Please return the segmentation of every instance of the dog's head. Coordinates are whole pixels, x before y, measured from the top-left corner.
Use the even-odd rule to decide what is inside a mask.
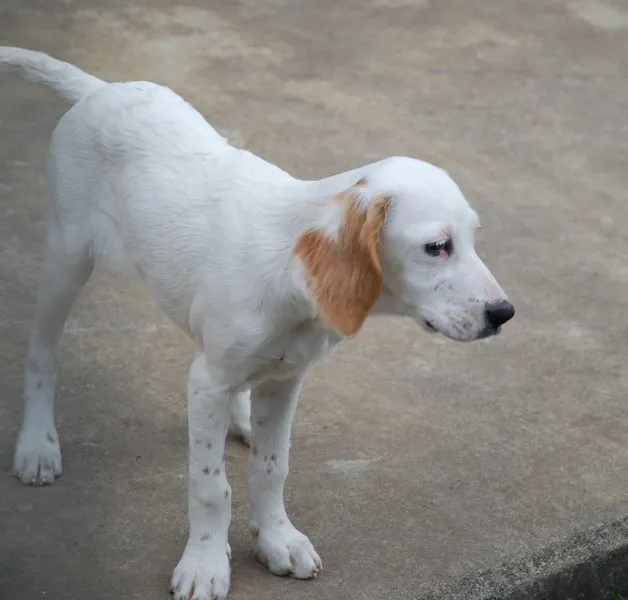
[[[355,335],[382,294],[394,297],[397,312],[411,316],[429,330],[435,330],[450,338],[461,341],[477,340],[499,333],[500,327],[514,315],[514,308],[497,282],[475,251],[475,234],[479,224],[479,217],[470,207],[455,182],[442,170],[430,164],[407,158],[391,158],[372,166],[368,173],[353,186],[330,200],[339,216],[337,226],[310,231],[299,239],[296,251],[304,267],[311,293],[320,316],[332,327],[344,336]]]

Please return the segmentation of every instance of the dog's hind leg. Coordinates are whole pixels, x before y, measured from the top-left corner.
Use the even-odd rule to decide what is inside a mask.
[[[25,369],[22,424],[15,450],[13,472],[22,482],[32,485],[43,485],[52,483],[62,472],[61,455],[58,437],[54,422],[54,402],[55,386],[58,364],[58,348],[62,332],[73,303],[93,270],[93,262],[87,243],[82,243],[86,232],[64,227],[56,216],[52,214],[46,235],[42,275],[38,293],[35,326],[29,342]]]
[[[251,442],[251,403],[250,390],[246,390],[236,394],[232,401],[231,408],[231,423],[236,433],[246,445],[250,446]]]

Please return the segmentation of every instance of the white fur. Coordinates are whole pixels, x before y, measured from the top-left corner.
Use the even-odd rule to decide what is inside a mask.
[[[467,341],[486,335],[485,305],[506,296],[474,251],[474,233],[478,220],[454,182],[439,168],[410,158],[391,158],[319,181],[301,181],[249,152],[231,147],[194,108],[168,88],[145,82],[107,83],[42,53],[0,47],[0,67],[48,85],[75,104],[61,119],[51,139],[47,176],[49,218],[36,324],[30,341],[25,375],[23,423],[16,449],[14,471],[26,484],[50,484],[61,472],[61,456],[53,414],[58,342],[73,302],[90,275],[96,258],[130,265],[146,283],[168,316],[198,342],[199,352],[189,373],[189,540],[171,581],[176,600],[226,598],[230,576],[227,534],[231,513],[230,488],[225,475],[224,446],[229,417],[246,442],[253,440],[250,465],[251,523],[257,554],[272,572],[303,578],[315,577],[322,564],[310,541],[291,524],[283,504],[283,487],[287,475],[291,425],[301,382],[309,365],[329,352],[341,338],[322,324],[294,249],[301,234],[316,228],[334,237],[342,226],[343,212],[337,203],[324,201],[366,177],[359,202],[366,208],[373,197],[382,194],[392,197],[380,244],[385,289],[372,312],[413,316],[420,324],[427,321],[448,337]],[[428,257],[424,244],[451,238],[455,249],[450,257]],[[250,419],[249,393],[254,404]]]

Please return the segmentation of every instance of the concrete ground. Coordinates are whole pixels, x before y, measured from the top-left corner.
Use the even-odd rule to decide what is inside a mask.
[[[628,267],[628,163],[628,10],[622,0],[481,0],[237,0],[233,1],[3,0],[0,4],[0,43],[45,50],[108,79],[148,79],[168,84],[192,102],[225,136],[301,177],[318,178],[396,153],[425,158],[446,166],[484,220],[478,248],[517,306],[517,315],[497,340],[465,345],[426,335],[408,320],[373,319],[356,340],[343,346],[308,378],[297,417],[287,498],[293,519],[314,541],[326,568],[316,581],[301,582],[273,577],[252,559],[247,530],[246,449],[233,440],[228,445],[228,470],[234,491],[232,599],[416,599],[494,566],[539,552],[594,525],[619,519],[628,509],[627,329]],[[49,134],[66,107],[48,90],[0,75],[0,589],[1,600],[130,599],[167,598],[168,580],[186,541],[185,498],[186,448],[185,377],[193,349],[136,284],[100,268],[79,301],[64,335],[57,419],[66,473],[52,488],[29,489],[10,476],[12,448],[18,431],[23,360],[33,312],[44,225],[42,166]]]

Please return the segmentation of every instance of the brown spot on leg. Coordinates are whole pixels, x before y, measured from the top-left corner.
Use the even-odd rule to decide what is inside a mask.
[[[43,381],[39,380],[36,386],[37,389],[40,389],[42,386],[42,382]]]
[[[271,465],[268,465],[267,469],[266,470],[267,474],[270,474],[271,473],[273,469]]]
[[[209,475],[210,471],[209,466],[208,468],[207,466],[203,468],[202,471],[204,475]]]
[[[270,460],[274,462],[276,462],[277,458],[277,457],[276,453],[272,453],[270,456]]]
[[[55,440],[52,434],[48,433],[50,434],[47,434],[46,438],[48,442],[53,443],[55,442]]]
[[[256,424],[261,427],[265,425],[265,421],[261,418],[259,418],[256,420]]]
[[[208,441],[206,444],[206,448],[208,449],[212,449],[213,447],[213,445],[211,441]]]
[[[227,488],[227,490],[225,490],[224,494],[224,498],[228,498],[230,494],[230,492]]]
[[[220,475],[221,472],[220,468],[216,467],[213,472],[213,475],[218,476],[216,475]]]
[[[211,537],[211,535],[207,533],[202,536],[201,536],[200,540],[203,542],[209,541]]]

